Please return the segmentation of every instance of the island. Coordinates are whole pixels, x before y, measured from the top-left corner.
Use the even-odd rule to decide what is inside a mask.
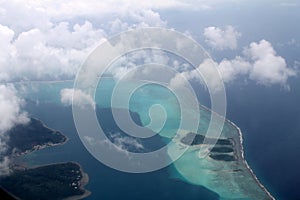
[[[9,131],[8,131],[7,135],[9,135],[9,139],[7,143],[8,145],[8,149],[6,153],[7,155],[18,156],[29,153],[33,151],[37,150],[51,146],[64,144],[67,140],[66,136],[59,132],[60,131],[53,130],[44,125],[40,120],[34,118],[30,118],[30,122],[27,124],[20,124],[16,126]]]
[[[274,200],[274,198],[260,182],[255,175],[244,158],[244,152],[242,142],[242,132],[234,123],[229,120],[224,118],[224,125],[220,137],[216,138],[209,137],[205,134],[209,123],[204,120],[209,119],[213,111],[212,111],[201,105],[200,106],[200,112],[203,120],[200,120],[200,127],[198,132],[192,132],[188,130],[182,130],[178,131],[178,136],[172,139],[173,142],[168,151],[170,157],[175,159],[174,150],[180,147],[187,148],[183,155],[173,163],[175,170],[171,171],[173,177],[177,177],[183,181],[187,182],[194,185],[201,185],[215,192],[219,195],[219,199],[223,200],[240,199]],[[218,118],[223,118],[219,114]]]
[[[213,148],[208,149],[210,150],[209,157],[215,160],[226,161],[235,161],[237,156],[236,155],[234,151],[233,141],[231,138],[227,139],[220,139],[206,138],[206,142],[209,143],[215,144]],[[184,136],[181,140],[181,142],[186,145],[190,145],[194,146],[195,145],[199,145],[203,144],[205,137],[205,136],[198,134],[189,132],[186,136]]]
[[[68,198],[71,199],[77,199],[82,198],[90,194],[82,188],[88,181],[86,174],[82,173],[81,167],[76,163],[69,162],[65,163],[54,164],[27,169],[19,169],[14,171],[10,176],[6,176],[1,179],[1,186],[7,190],[10,193],[22,199],[28,199],[59,200]]]
[[[56,145],[62,145],[67,141],[67,137],[58,131],[49,128],[39,120],[34,118],[30,118],[30,123],[23,125],[17,125],[8,132],[9,135],[8,148],[5,154],[7,156],[12,160],[10,167],[11,173],[7,175],[0,176],[0,184],[1,190],[11,195],[11,199],[17,198],[18,199],[29,200],[33,199],[52,200],[56,200],[66,199],[70,200],[77,199],[81,199],[89,195],[91,193],[83,188],[88,182],[88,175],[84,172],[79,164],[74,162],[58,163],[30,168],[13,163],[13,158],[44,148]]]

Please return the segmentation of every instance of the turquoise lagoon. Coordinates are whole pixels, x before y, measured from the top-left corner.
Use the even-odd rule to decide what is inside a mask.
[[[227,154],[234,157],[234,161],[217,160],[207,156],[203,158],[199,156],[202,144],[191,145],[183,155],[171,165],[155,172],[140,174],[130,174],[116,171],[100,163],[89,154],[82,144],[76,132],[72,117],[71,107],[62,105],[60,101],[60,93],[61,89],[73,87],[73,81],[62,81],[60,82],[39,82],[17,83],[15,85],[21,95],[27,102],[26,109],[33,116],[39,118],[52,128],[60,130],[70,139],[65,145],[48,148],[25,156],[19,161],[31,166],[56,162],[75,161],[81,164],[90,177],[90,183],[85,187],[93,193],[88,199],[113,199],[120,198],[137,199],[141,198],[146,199],[238,199],[272,199],[272,197],[259,182],[248,166],[243,157],[243,148],[241,142],[240,129],[226,119],[221,138],[231,140],[234,151]],[[172,141],[176,144],[183,145],[182,140],[190,130],[177,130],[180,120],[180,109],[175,96],[165,88],[154,84],[150,84],[139,89],[134,93],[130,101],[130,111],[138,113],[142,124],[147,125],[150,120],[148,112],[150,107],[155,104],[159,104],[163,106],[168,116],[164,128],[158,132],[164,142]],[[109,108],[111,93],[115,83],[112,78],[103,78],[97,89],[96,102],[100,108]],[[210,111],[201,105],[199,129],[196,134],[205,134],[210,120]],[[172,144],[168,150],[168,154],[172,159]],[[173,137],[179,131],[180,137]],[[160,115],[154,117],[159,119]]]

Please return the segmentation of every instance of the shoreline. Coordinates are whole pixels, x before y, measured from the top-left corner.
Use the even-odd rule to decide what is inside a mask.
[[[85,189],[84,187],[89,183],[89,177],[87,173],[85,173],[81,165],[77,162],[72,161],[69,161],[65,162],[61,162],[45,164],[30,166],[29,167],[26,163],[18,164],[15,163],[11,166],[13,170],[18,168],[23,170],[28,169],[35,169],[40,167],[51,166],[55,165],[60,164],[72,163],[78,166],[82,177],[79,182],[80,184],[79,188],[85,192],[81,195],[74,195],[66,198],[63,200],[74,200],[83,199],[91,195],[90,191]],[[18,159],[18,157],[24,156],[37,151],[43,149],[50,147],[58,146],[63,145],[70,140],[70,139],[58,130],[53,129],[49,127],[43,122],[37,118],[31,117],[31,118],[36,120],[40,122],[42,126],[52,131],[53,132],[58,132],[65,137],[65,140],[62,142],[54,144],[52,143],[47,143],[43,145],[37,145],[35,146],[31,149],[21,153],[17,154],[13,154],[10,156],[14,161],[14,159]],[[13,196],[15,195],[11,194],[9,194]]]
[[[258,185],[267,195],[271,200],[275,200],[275,199],[271,194],[259,180],[247,162],[244,156],[243,138],[241,130],[237,125],[225,117],[201,104],[199,104],[203,109],[207,111],[215,114],[224,119],[224,123],[227,122],[231,125],[236,129],[238,133],[238,137],[239,143],[235,144],[238,145],[239,145],[239,152],[241,156],[241,160],[243,164],[249,172],[255,181]],[[235,140],[235,138],[233,138],[231,139]]]
[[[244,155],[244,151],[243,140],[242,132],[238,126],[225,117],[203,105],[199,104],[200,108],[201,110],[201,108],[207,111],[215,114],[224,119],[224,123],[228,122],[228,123],[236,129],[238,134],[238,137],[234,137],[232,138],[234,142],[235,142],[238,149],[237,156],[239,161],[248,171],[260,188],[266,193],[269,198],[273,200],[275,199],[271,194],[259,180],[247,162]],[[24,84],[33,83],[57,83],[61,82],[74,81],[73,79],[69,80],[64,80],[44,81],[26,81],[10,82],[13,83],[26,83]],[[66,141],[62,143],[50,145],[44,145],[30,152],[24,153],[27,154],[45,148],[53,146],[62,145],[66,143],[66,142],[70,139],[65,136],[66,137]],[[48,127],[43,123],[44,126],[52,130],[54,130]]]
[[[239,137],[239,141],[240,141],[238,145],[240,146],[241,160],[244,165],[248,170],[256,182],[259,186],[267,195],[270,199],[275,200],[275,199],[271,194],[259,180],[256,176],[255,174],[247,162],[244,156],[244,152],[243,141],[241,129],[238,126],[228,119],[225,118],[225,120],[229,123],[235,128],[237,129]]]
[[[69,161],[65,162],[61,162],[46,164],[36,165],[32,167],[29,167],[21,166],[22,168],[22,170],[31,169],[37,169],[37,168],[50,166],[64,164],[71,163],[77,165],[79,168],[80,174],[81,172],[82,177],[79,182],[80,184],[79,189],[83,190],[85,192],[81,195],[76,195],[70,196],[66,198],[62,199],[65,200],[76,200],[85,198],[92,194],[89,190],[85,189],[85,187],[89,182],[89,177],[87,173],[85,173],[81,165],[77,162],[72,161]],[[11,195],[15,197],[13,194],[9,193]]]
[[[80,195],[76,195],[68,197],[62,200],[75,200],[82,199],[89,196],[91,193],[90,191],[85,189],[84,187],[88,184],[89,180],[89,177],[87,173],[85,173],[81,165],[77,162],[72,161],[68,161],[66,162],[61,162],[46,164],[36,165],[32,167],[27,168],[26,166],[25,169],[34,169],[42,167],[57,165],[62,164],[71,163],[77,165],[79,168],[80,174],[81,172],[82,177],[79,182],[80,183],[80,187],[79,188],[84,191],[84,194]]]
[[[34,119],[38,121],[42,124],[42,126],[52,131],[53,132],[59,132],[64,138],[65,136],[65,141],[58,143],[48,143],[41,145],[36,145],[31,149],[24,152],[18,153],[12,153],[11,158],[16,158],[21,156],[25,156],[26,155],[37,151],[40,150],[50,147],[58,146],[66,144],[69,140],[69,138],[63,134],[58,130],[53,129],[49,127],[43,122],[37,118],[33,117],[29,117],[29,118]],[[30,122],[29,120],[28,124]]]
[[[82,177],[80,181],[79,180],[80,186],[79,188],[84,191],[84,194],[80,195],[76,195],[65,198],[62,200],[74,200],[83,199],[91,195],[92,193],[92,192],[84,188],[89,182],[89,178],[88,174],[84,172],[82,167],[79,163],[75,162],[71,162],[76,164],[80,167],[80,171],[82,175]]]

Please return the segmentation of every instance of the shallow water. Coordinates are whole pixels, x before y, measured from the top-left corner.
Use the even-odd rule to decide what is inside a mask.
[[[81,164],[90,177],[90,181],[86,188],[92,192],[92,195],[86,199],[96,199],[100,198],[111,199],[122,198],[126,197],[132,199],[183,199],[218,199],[220,196],[227,199],[231,197],[243,199],[258,197],[261,199],[268,199],[265,194],[242,163],[234,162],[217,162],[209,158],[199,159],[198,154],[199,149],[192,147],[178,160],[169,167],[154,172],[142,174],[131,174],[120,172],[105,166],[92,157],[83,146],[77,134],[72,117],[71,107],[63,106],[60,102],[60,90],[64,88],[72,88],[72,81],[67,82],[47,83],[33,83],[27,84],[26,89],[20,90],[22,95],[27,101],[26,109],[29,113],[45,122],[50,127],[62,131],[70,140],[64,145],[45,149],[28,155],[23,158],[23,161],[30,165],[44,164],[69,161],[75,161]],[[164,88],[156,85],[150,85],[139,89],[132,97],[130,101],[130,110],[139,114],[141,123],[146,126],[150,120],[148,113],[149,108],[153,105],[159,103],[164,107],[168,117],[164,127],[159,134],[163,136],[162,141],[168,137],[170,141],[174,135],[174,130],[178,129],[180,117],[180,110],[175,96]],[[114,85],[114,81],[110,79],[105,79],[97,90],[96,97],[97,105],[101,108],[109,108],[111,90]],[[198,133],[205,133],[209,124],[210,114],[207,110],[201,109],[201,117]],[[238,139],[238,130],[227,122],[224,126],[222,137],[228,138],[232,137]],[[169,149],[169,155],[172,159],[172,144]],[[233,169],[243,170],[238,173],[233,173]],[[210,190],[204,188],[203,185]],[[162,116],[157,115],[158,118]]]

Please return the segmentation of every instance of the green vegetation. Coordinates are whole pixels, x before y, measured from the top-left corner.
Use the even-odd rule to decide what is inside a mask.
[[[82,173],[78,164],[69,162],[69,163],[56,164],[39,167],[31,169],[21,170],[16,171],[12,174],[8,176],[0,178],[1,186],[9,192],[22,199],[25,200],[39,199],[44,200],[60,200],[72,196],[78,195],[82,195],[86,192],[80,187],[81,185]]]
[[[227,146],[223,147],[213,147],[211,150],[211,152],[226,153],[230,153],[234,151],[233,148],[229,147],[225,147]]]
[[[200,145],[204,143],[204,140],[206,140],[206,143],[211,144],[215,144],[215,145],[211,150],[209,155],[212,159],[220,161],[232,161],[236,160],[235,156],[234,156],[229,153],[234,153],[235,149],[234,151],[233,143],[232,139],[221,139],[205,138],[205,136],[198,134],[189,132],[186,136],[181,139],[181,142],[184,144],[193,146],[194,145]]]
[[[7,155],[16,154],[21,154],[27,151],[30,151],[39,146],[49,146],[62,143],[66,141],[67,138],[59,132],[57,131],[52,130],[44,126],[42,122],[36,119],[32,118],[28,124],[22,125],[18,125],[16,126],[8,132],[9,138],[8,144],[9,148],[7,152]]]
[[[6,176],[0,177],[0,187],[17,197],[23,200],[30,200],[34,199],[47,200],[59,200],[75,196],[79,196],[88,194],[87,191],[82,188],[81,184],[83,177],[83,173],[78,164],[70,162],[66,163],[55,164],[33,168],[20,169],[18,166],[12,167],[12,173]],[[18,125],[8,132],[9,138],[8,145],[9,147],[6,153],[7,156],[16,156],[36,150],[45,147],[64,143],[68,139],[58,131],[52,130],[47,127],[39,120],[31,118],[30,123],[23,125]]]
[[[206,142],[211,144],[214,143],[218,145],[228,145],[232,146],[232,141],[229,139],[220,139],[206,138],[202,135],[189,132],[186,136],[181,139],[181,142],[188,145],[196,145],[203,144],[204,140],[205,139],[206,139]]]
[[[236,160],[234,156],[230,155],[222,154],[210,154],[209,156],[213,159],[223,161],[234,161]]]

